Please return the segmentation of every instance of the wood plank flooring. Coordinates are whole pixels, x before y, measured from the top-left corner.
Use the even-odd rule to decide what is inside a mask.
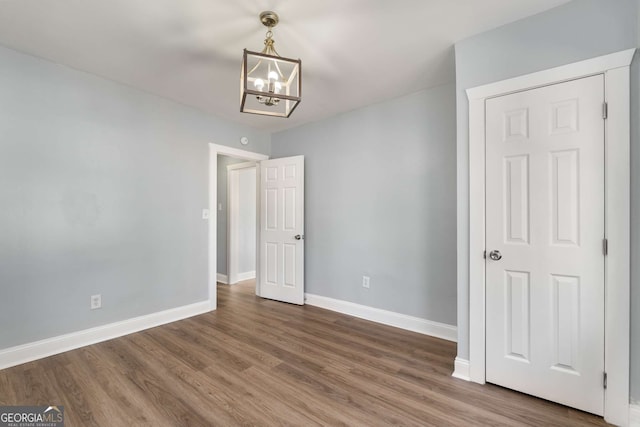
[[[0,371],[0,405],[65,405],[67,426],[224,426],[245,425],[268,426],[380,426],[391,425],[414,426],[606,426],[601,418],[495,386],[473,384],[450,377],[457,348],[454,343],[377,324],[309,306],[300,307],[256,298],[252,280],[235,286],[218,285],[218,311]]]

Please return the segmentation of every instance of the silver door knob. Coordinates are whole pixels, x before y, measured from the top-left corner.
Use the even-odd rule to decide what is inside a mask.
[[[501,259],[502,257],[501,253],[497,250],[494,250],[489,253],[490,260],[491,259],[497,261]]]
[[[304,235],[299,235],[299,234],[295,236],[294,235],[294,239],[298,240],[302,240],[304,239]]]

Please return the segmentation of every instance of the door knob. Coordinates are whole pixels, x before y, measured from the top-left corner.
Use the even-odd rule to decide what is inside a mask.
[[[497,250],[494,250],[489,253],[490,260],[491,259],[497,261],[501,259],[502,257],[501,253]]]
[[[294,239],[298,240],[302,240],[304,239],[304,235],[303,235],[297,234],[299,235],[294,236]]]

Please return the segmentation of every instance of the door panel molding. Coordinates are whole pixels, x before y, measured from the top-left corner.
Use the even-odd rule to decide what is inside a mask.
[[[485,220],[485,103],[487,99],[603,73],[605,80],[605,99],[608,105],[609,114],[605,124],[605,232],[610,246],[605,262],[606,315],[605,320],[605,368],[608,378],[605,400],[604,418],[611,423],[624,426],[629,424],[629,346],[630,310],[628,302],[630,295],[630,82],[629,69],[635,48],[619,52],[467,90],[469,101],[469,150],[470,164],[469,168],[470,208],[469,257],[469,338],[470,342],[469,373],[471,381],[484,384],[486,377],[485,338]],[[524,137],[525,128],[520,124],[512,123],[510,135]]]

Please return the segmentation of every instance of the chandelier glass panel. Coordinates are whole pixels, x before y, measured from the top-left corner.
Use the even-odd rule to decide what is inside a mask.
[[[301,61],[282,57],[275,51],[272,29],[278,22],[279,18],[273,11],[261,12],[260,20],[268,29],[264,43],[264,49],[260,52],[255,52],[244,49],[241,74],[241,112],[281,117],[289,117],[301,101]]]

